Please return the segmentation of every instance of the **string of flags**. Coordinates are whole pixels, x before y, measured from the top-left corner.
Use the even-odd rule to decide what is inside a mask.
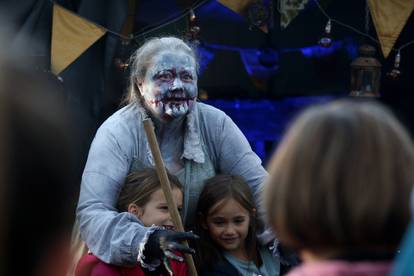
[[[51,70],[55,75],[59,74],[100,38],[107,33],[107,29],[85,19],[62,7],[60,5],[54,4],[53,9],[52,42],[51,40]]]
[[[143,32],[136,34],[127,37],[90,21],[55,3],[53,5],[53,18],[51,52],[51,71],[56,75],[60,74],[65,69],[98,40],[106,34],[114,35],[125,41],[136,41],[139,37],[143,37],[147,34],[183,18],[189,15],[189,22],[187,38],[195,44],[199,44],[198,37],[200,30],[196,23],[194,10],[209,0],[205,0],[198,3],[173,19]],[[321,6],[318,0],[313,0],[324,15],[328,20],[324,30],[324,36],[319,40],[319,44],[326,47],[332,44],[332,34],[333,24],[337,24],[350,29],[362,35],[368,36],[372,40],[379,44],[386,59],[391,51],[396,51],[394,69],[391,73],[398,74],[401,57],[401,50],[413,44],[414,40],[404,44],[398,48],[394,48],[395,43],[414,8],[414,0],[366,0],[372,17],[379,40],[374,39],[367,34],[329,16]],[[234,0],[217,0],[220,4],[245,17],[249,20],[250,24],[267,33],[269,25],[273,22],[272,17],[273,8],[271,4],[268,8],[270,12],[260,4],[262,0],[248,0],[244,1]],[[285,28],[305,7],[310,0],[300,0],[296,1],[284,0],[278,0],[277,8],[281,15],[281,27]]]
[[[332,43],[332,37],[331,33],[332,29],[332,21],[355,32],[368,38],[373,42],[379,45],[385,58],[387,58],[391,51],[395,51],[394,66],[387,74],[388,77],[394,80],[398,78],[401,73],[400,69],[401,55],[401,51],[405,48],[413,44],[414,44],[414,40],[408,42],[397,48],[394,47],[395,43],[412,12],[414,9],[414,0],[366,0],[379,40],[374,38],[368,34],[368,30],[364,30],[367,32],[362,32],[349,25],[330,17],[322,7],[319,2],[319,0],[313,0],[321,12],[327,19],[328,21],[325,27],[324,34],[318,42],[322,47],[329,47]]]
[[[387,58],[392,49],[397,52],[414,43],[414,41],[411,41],[403,45],[396,49],[394,45],[409,17],[414,9],[414,0],[367,0],[372,19],[374,23],[379,40],[377,40],[368,34],[360,31],[349,25],[343,23],[330,17],[320,5],[318,0],[313,0],[321,11],[328,21],[325,27],[325,36],[318,42],[323,46],[329,46],[331,37],[332,22],[347,28],[369,38],[372,41],[380,45],[385,58]]]
[[[189,30],[187,34],[188,40],[197,44],[198,42],[198,34],[200,29],[196,24],[196,18],[193,10],[209,0],[203,0],[188,10],[177,16],[172,20],[149,29],[149,30],[128,36],[113,31],[82,17],[71,11],[53,2],[53,18],[52,29],[51,52],[51,72],[58,75],[79,57],[83,53],[104,35],[108,33],[118,37],[124,41],[135,41],[140,37],[144,37],[149,33],[153,32],[173,22],[181,19],[190,14]]]

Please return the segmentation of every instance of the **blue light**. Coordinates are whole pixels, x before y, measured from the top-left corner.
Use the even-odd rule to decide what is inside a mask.
[[[208,2],[202,5],[196,10],[197,16],[199,16],[205,18],[211,17],[215,20],[222,19],[226,21],[226,22],[231,21],[245,22],[245,19],[239,14],[235,12],[216,1],[208,1]]]
[[[331,55],[336,51],[341,48],[342,48],[342,42],[338,41],[340,42],[335,42],[329,47],[320,47],[319,45],[301,48],[300,50],[305,57],[308,58],[318,58],[326,56]]]
[[[214,58],[215,54],[214,52],[200,45],[197,49],[197,51],[199,55],[199,64],[200,68],[199,69],[199,73],[202,74],[205,70],[212,59]]]
[[[203,101],[218,108],[223,111],[232,118],[232,119],[244,134],[254,150],[262,160],[267,160],[270,155],[270,149],[266,149],[266,144],[271,144],[276,145],[282,138],[288,125],[295,116],[302,110],[311,105],[325,103],[333,100],[337,98],[336,96],[306,96],[301,97],[289,97],[279,100],[261,100],[257,101],[249,100],[225,100],[219,99]]]
[[[214,51],[219,50],[239,52],[241,59],[248,74],[253,77],[266,78],[271,77],[279,68],[279,56],[284,53],[299,52],[306,58],[320,58],[332,55],[339,51],[345,51],[347,54],[349,59],[354,59],[358,54],[358,45],[352,38],[346,38],[342,40],[336,40],[330,47],[326,48],[316,45],[299,48],[284,48],[279,51],[270,48],[266,49],[258,48],[244,48],[228,45],[208,43],[204,42],[202,45],[201,54],[206,57],[205,61],[202,60],[202,71],[206,68],[208,63],[214,58]],[[265,63],[261,59],[266,55]]]
[[[329,47],[322,47],[318,45],[300,48],[288,48],[282,49],[282,52],[289,52],[300,51],[304,57],[309,58],[319,58],[331,55],[336,52],[344,49],[347,53],[349,58],[352,59],[356,57],[358,53],[358,47],[356,43],[352,38],[346,38],[342,40],[334,40],[333,44]]]
[[[278,54],[276,50],[272,49],[243,49],[245,50],[240,49],[239,52],[247,73],[251,76],[262,78],[267,78],[272,76],[276,72],[279,67],[278,60]]]

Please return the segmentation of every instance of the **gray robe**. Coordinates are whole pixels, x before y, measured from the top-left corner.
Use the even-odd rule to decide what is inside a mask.
[[[92,253],[105,262],[117,265],[135,264],[142,261],[142,252],[145,242],[153,228],[144,226],[134,215],[125,212],[119,213],[116,208],[118,197],[125,178],[130,171],[146,167],[153,167],[153,161],[143,126],[142,120],[146,115],[139,104],[134,103],[122,108],[106,120],[98,130],[91,146],[82,178],[80,196],[77,209],[77,217],[81,234]],[[262,166],[261,161],[251,148],[247,140],[231,119],[223,112],[211,106],[202,103],[196,102],[192,111],[187,115],[182,158],[185,167],[177,175],[184,187],[184,206],[183,210],[185,224],[190,225],[194,223],[194,215],[199,195],[203,187],[204,180],[218,173],[236,174],[244,177],[254,192],[255,198],[259,201],[262,183],[267,174]]]

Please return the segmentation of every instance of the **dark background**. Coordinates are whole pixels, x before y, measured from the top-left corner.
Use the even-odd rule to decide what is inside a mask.
[[[395,53],[391,52],[387,60],[383,57],[378,46],[364,37],[348,29],[333,23],[332,28],[333,45],[327,49],[319,47],[317,42],[322,35],[327,21],[313,1],[309,1],[305,9],[284,29],[279,28],[280,15],[274,7],[273,27],[268,34],[256,28],[251,29],[247,19],[215,1],[145,0],[130,1],[124,0],[88,0],[68,1],[61,0],[55,2],[82,16],[115,32],[126,33],[130,30],[136,37],[131,43],[125,43],[117,36],[109,33],[99,40],[59,75],[61,80],[51,76],[67,99],[67,104],[74,112],[82,143],[79,149],[83,164],[97,127],[120,106],[120,101],[125,92],[129,71],[117,68],[115,58],[126,62],[129,54],[151,36],[167,35],[184,36],[188,27],[188,16],[182,16],[190,6],[199,6],[194,9],[201,30],[199,51],[201,67],[199,82],[200,96],[203,100],[223,110],[230,115],[245,134],[255,150],[266,161],[292,117],[301,109],[316,102],[323,102],[348,95],[350,79],[350,63],[358,55],[357,48],[365,42],[377,48],[377,57],[382,64],[381,95],[379,100],[391,107],[413,134],[414,128],[413,112],[414,74],[414,44],[401,51],[401,77],[397,80],[389,80],[385,74],[392,69]],[[28,0],[24,1],[2,0],[0,6],[0,11],[8,16],[8,21],[14,29],[10,44],[24,42],[26,50],[18,54],[37,61],[39,71],[49,71],[52,16],[52,2],[44,0]],[[365,0],[319,0],[330,16],[361,31],[365,30]],[[412,14],[394,46],[398,47],[414,39],[414,20]],[[369,34],[376,38],[375,28],[370,20]],[[156,26],[162,27],[151,31]]]

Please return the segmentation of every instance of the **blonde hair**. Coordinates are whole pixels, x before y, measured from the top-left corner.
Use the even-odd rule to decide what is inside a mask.
[[[409,196],[414,178],[414,151],[412,142],[406,131],[386,107],[374,102],[358,102],[347,100],[343,100],[324,105],[312,107],[303,113],[292,126],[273,157],[270,166],[270,174],[265,191],[265,200],[269,220],[281,241],[287,245],[297,249],[310,249],[317,251],[349,252],[355,250],[363,251],[376,249],[391,252],[396,248],[410,218],[409,207]]]

